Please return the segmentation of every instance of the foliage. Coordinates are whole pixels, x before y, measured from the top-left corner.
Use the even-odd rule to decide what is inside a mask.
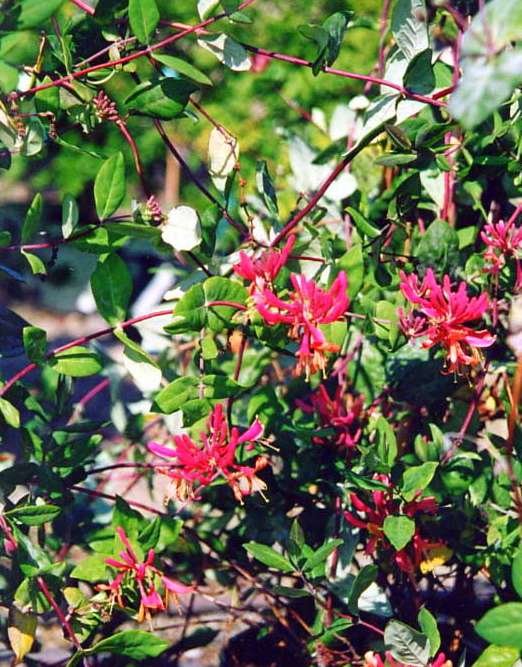
[[[68,664],[163,664],[218,639],[222,628],[204,624],[192,602],[202,595],[229,621],[254,613],[246,634],[272,664],[396,666],[516,665],[522,649],[522,443],[518,409],[521,395],[522,184],[521,5],[515,0],[276,3],[224,0],[172,3],[161,0],[0,0],[0,171],[3,183],[0,275],[10,300],[0,311],[0,494],[0,588],[9,614],[0,630],[15,663],[47,660],[38,628],[53,617],[69,646]],[[63,313],[87,308],[83,336],[60,339],[22,306],[32,299]],[[160,628],[177,607],[184,616],[176,637]],[[233,638],[223,650],[222,664],[243,664]]]

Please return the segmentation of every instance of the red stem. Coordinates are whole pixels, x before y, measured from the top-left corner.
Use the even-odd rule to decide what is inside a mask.
[[[95,9],[86,3],[81,0],[71,0],[75,5],[90,15],[94,15],[95,13]]]
[[[116,495],[110,494],[74,485],[69,488],[71,490],[83,493],[93,497],[106,499],[107,500],[116,501],[117,497]],[[164,512],[139,502],[127,499],[126,502],[132,507],[138,508],[159,516],[167,516]]]
[[[417,94],[400,85],[393,82],[369,75],[365,75],[329,67],[325,67],[320,70],[326,73],[346,78],[368,82],[394,89],[406,97],[424,103],[439,107],[446,107],[445,103],[439,101],[433,97],[429,97]],[[244,48],[250,51],[273,59],[311,68],[313,66],[312,62],[297,57],[275,52],[252,46],[243,43]]]
[[[232,218],[215,196],[211,193],[190,168],[168,136],[163,127],[160,121],[156,119],[154,124],[163,141],[180,165],[182,169],[188,177],[201,192],[215,205],[219,208],[226,221],[237,230],[240,234],[244,235],[246,231],[242,224]]]
[[[353,156],[348,154],[335,168],[327,178],[316,193],[310,200],[307,205],[292,218],[276,236],[270,244],[270,247],[277,246],[281,240],[285,238],[291,230],[295,228],[299,223],[309,212],[313,210],[321,198],[351,160]]]
[[[225,300],[219,300],[215,301],[212,301],[207,304],[208,307],[217,306],[226,306],[238,309],[238,310],[245,311],[247,310],[246,306],[243,305],[239,303]]]
[[[172,314],[172,309],[157,311],[136,317],[123,322],[113,327],[108,327],[77,339],[71,342],[58,347],[53,350],[46,355],[46,359],[51,359],[57,354],[73,347],[87,343],[90,341],[109,334],[113,332],[117,327],[124,329],[143,321],[157,317]],[[0,389],[0,398],[16,383],[38,367],[36,363],[30,363],[9,379]],[[238,306],[245,307],[238,304],[233,304]]]
[[[39,575],[37,578],[37,583],[41,591],[55,612],[64,630],[64,634],[67,634],[74,645],[78,650],[82,650],[81,645],[72,627],[60,607],[57,603],[47,586],[44,579]]]
[[[196,25],[187,28],[181,32],[177,33],[166,38],[141,50],[118,59],[97,64],[52,81],[32,87],[25,91],[16,92],[11,95],[11,99],[15,100],[49,88],[69,83],[90,73],[104,69],[111,68],[126,64],[144,56],[148,55],[152,52],[171,44],[185,36],[195,32],[228,16],[228,14],[223,12]],[[238,8],[238,11],[244,9],[256,0],[244,0]]]
[[[134,159],[135,169],[140,181],[143,192],[148,199],[151,193],[150,192],[145,179],[143,168],[136,142],[130,133],[124,121],[121,118],[115,123],[128,144],[131,150]]]
[[[110,385],[110,381],[109,378],[106,378],[97,384],[90,390],[78,401],[77,405],[82,408],[88,403],[97,395]]]

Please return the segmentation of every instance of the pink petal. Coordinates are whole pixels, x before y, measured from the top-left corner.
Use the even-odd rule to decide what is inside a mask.
[[[189,586],[183,584],[179,582],[164,576],[162,579],[164,585],[167,590],[175,594],[184,594],[192,592],[196,589],[193,585]]]
[[[249,441],[256,441],[262,435],[264,431],[264,427],[262,423],[256,418],[252,425],[238,438],[238,444],[243,443]]]
[[[154,442],[150,442],[146,445],[149,451],[158,456],[167,458],[176,457],[177,455],[177,451]]]

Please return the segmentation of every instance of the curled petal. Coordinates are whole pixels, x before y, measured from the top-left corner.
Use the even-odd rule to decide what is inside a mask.
[[[151,453],[164,458],[171,458],[177,456],[177,451],[154,442],[148,442],[147,447]]]
[[[165,587],[169,592],[176,594],[185,594],[193,592],[195,589],[195,585],[186,585],[163,575],[162,580]]]
[[[264,427],[262,423],[256,418],[252,424],[238,439],[238,444],[240,444],[249,441],[255,441],[259,439],[262,435],[264,431]]]

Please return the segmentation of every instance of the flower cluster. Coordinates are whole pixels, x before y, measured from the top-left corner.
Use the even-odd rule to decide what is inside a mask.
[[[109,591],[111,598],[111,604],[117,603],[120,607],[124,607],[124,588],[131,585],[139,591],[140,603],[138,614],[138,622],[151,618],[151,612],[167,610],[170,595],[178,605],[178,595],[193,592],[195,586],[188,586],[168,577],[154,565],[155,554],[154,550],[150,549],[144,562],[139,560],[123,528],[117,527],[116,532],[125,548],[119,553],[120,560],[109,558],[105,559],[106,564],[119,571],[114,580],[109,585],[101,584],[97,589]],[[163,589],[163,597],[158,590],[158,585]]]
[[[176,459],[174,464],[158,470],[170,478],[173,489],[172,496],[182,502],[199,499],[199,490],[211,484],[221,476],[232,489],[236,499],[241,503],[244,496],[257,492],[263,493],[267,486],[256,474],[268,465],[267,459],[261,456],[257,457],[253,467],[236,464],[237,447],[245,443],[252,443],[259,440],[263,433],[263,427],[257,418],[241,436],[236,426],[230,429],[223,408],[222,404],[216,404],[209,418],[207,432],[200,435],[201,445],[196,444],[187,434],[173,436],[174,447],[170,448],[155,442],[149,442],[148,449],[154,454],[167,459]],[[252,448],[254,444],[249,444],[246,449]]]
[[[497,276],[510,259],[515,258],[516,274],[515,290],[522,290],[522,268],[520,260],[520,254],[522,250],[522,227],[516,227],[513,218],[507,222],[501,221],[494,223],[487,224],[481,233],[481,237],[487,248],[484,254],[484,259],[486,263],[485,271]]]
[[[319,417],[321,426],[334,429],[333,443],[342,453],[347,454],[355,448],[361,437],[364,417],[363,397],[354,395],[343,390],[342,386],[338,385],[332,398],[323,383],[309,396],[308,401],[298,400],[297,405],[306,413],[316,413]],[[333,439],[316,436],[312,439],[314,443],[324,445],[330,443]]]
[[[346,274],[342,270],[332,284],[329,290],[323,290],[313,281],[302,275],[292,274],[290,279],[294,290],[290,295],[290,302],[284,301],[266,288],[254,298],[258,311],[267,323],[272,325],[281,323],[289,326],[288,337],[301,343],[296,354],[298,361],[295,374],[304,373],[307,379],[319,370],[325,375],[326,365],[326,353],[339,351],[339,346],[328,342],[320,326],[340,320],[345,314],[348,308],[347,281]]]
[[[466,284],[462,281],[456,289],[452,288],[449,276],[445,275],[440,285],[432,270],[428,269],[422,283],[416,274],[407,275],[402,271],[400,288],[404,296],[413,306],[413,311],[406,316],[402,310],[399,311],[401,326],[405,334],[412,338],[424,337],[423,348],[430,348],[438,344],[444,346],[447,357],[447,373],[462,373],[462,367],[479,365],[482,361],[480,349],[491,346],[496,338],[486,330],[476,330],[466,325],[470,322],[481,319],[489,306],[488,296],[484,293],[477,297],[468,297]]]
[[[387,539],[383,527],[387,517],[402,515],[412,518],[419,514],[435,514],[438,509],[438,505],[434,497],[417,498],[401,504],[394,496],[394,491],[389,476],[380,474],[374,478],[388,488],[371,492],[373,507],[364,502],[354,493],[350,494],[351,505],[357,512],[365,514],[365,521],[349,511],[344,512],[345,519],[354,526],[368,531],[369,535],[365,550],[368,555],[376,553],[377,548],[389,549],[393,548]],[[395,552],[394,559],[399,568],[408,574],[412,574],[419,568],[423,574],[433,569],[433,550],[448,550],[441,541],[432,542],[422,537],[417,526],[414,534],[409,544],[404,548]]]
[[[252,258],[243,251],[239,252],[239,262],[233,267],[236,274],[240,276],[251,283],[249,287],[250,294],[262,293],[265,287],[273,288],[273,284],[279,273],[288,260],[290,254],[297,238],[291,234],[282,250],[275,249],[271,249],[263,253],[257,258]]]
[[[363,667],[411,667],[411,666],[394,659],[389,650],[385,654],[384,659],[378,654],[376,654],[372,651],[368,651],[364,656],[364,660]],[[446,659],[445,653],[440,653],[429,663],[430,667],[452,667],[452,662]]]

